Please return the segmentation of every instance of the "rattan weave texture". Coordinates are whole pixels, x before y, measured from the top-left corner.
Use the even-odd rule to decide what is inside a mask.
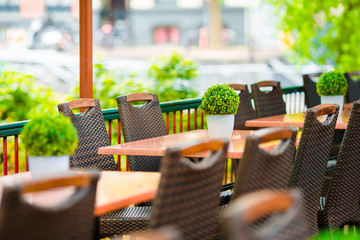
[[[3,192],[0,210],[0,239],[24,240],[22,239],[31,240],[46,239],[59,240],[80,239],[89,240],[93,239],[95,223],[95,218],[93,214],[94,210],[96,188],[98,177],[93,175],[90,184],[76,190],[74,194],[64,202],[51,207],[42,208],[31,204],[25,201],[21,195],[22,186],[11,186],[5,187]]]
[[[293,133],[291,138],[280,141],[276,148],[269,152],[259,147],[259,138],[253,134],[252,134],[247,137],[242,161],[239,169],[238,178],[235,183],[232,199],[234,199],[244,194],[265,189],[283,189],[287,188],[290,180],[291,168],[295,153],[295,143],[297,132],[296,128],[291,128]]]
[[[225,214],[225,227],[228,240],[305,240],[311,235],[308,228],[303,210],[303,204],[299,193],[295,191],[290,193],[294,201],[293,205],[284,212],[276,212],[270,215],[266,214],[269,217],[257,224],[247,222],[245,212],[246,208],[242,208],[236,204],[239,199],[231,203],[231,204],[227,210],[228,214]]]
[[[275,82],[277,86],[272,89],[271,91],[267,92],[262,92],[257,85],[258,84],[252,84],[251,86],[252,92],[252,96],[254,100],[255,106],[256,111],[259,118],[277,115],[284,114],[286,113],[286,106],[284,101],[282,97],[283,93],[282,92],[281,87],[279,82]]]
[[[317,110],[313,108],[308,109],[306,113],[303,129],[300,141],[293,166],[290,183],[290,188],[296,188],[302,191],[307,220],[311,228],[312,233],[318,232],[318,214],[319,202],[326,170],[327,163],[335,130],[335,127],[339,111],[339,106],[337,106],[337,110],[332,114],[327,116],[326,120],[322,123],[317,120]]]
[[[100,102],[98,99],[94,99],[96,104],[95,107],[89,107],[85,112],[80,115],[75,115],[71,110],[68,103],[64,103],[58,104],[58,111],[71,119],[71,121],[77,130],[78,136],[79,137],[78,146],[73,155],[70,156],[70,167],[73,168],[94,169],[101,170],[117,170],[113,155],[99,155],[97,152],[100,147],[109,146],[110,143],[106,129],[104,118],[101,109]]]
[[[167,225],[175,226],[183,235],[185,240],[202,239],[213,239],[218,214],[219,196],[221,189],[224,166],[227,152],[228,144],[224,144],[223,149],[213,153],[205,159],[198,163],[193,163],[188,159],[180,157],[180,151],[176,148],[168,149],[165,156],[162,161],[160,185],[156,197],[153,202],[153,206],[126,208],[104,216],[100,217],[100,231],[101,235],[107,235],[131,232],[138,232],[144,230],[149,222],[149,218],[151,213],[150,224],[150,228],[156,228]],[[134,210],[137,214],[132,214]]]
[[[360,223],[360,210],[359,206],[360,194],[360,134],[360,101],[356,101],[353,105],[343,141],[341,145],[339,154],[325,204],[325,225],[331,228],[336,228],[348,223]]]
[[[120,96],[116,98],[120,116],[120,120],[125,142],[130,142],[145,139],[167,135],[167,132],[158,98],[156,94],[153,94],[154,100],[150,101],[138,108],[136,108],[128,102],[126,96]],[[144,156],[128,156],[130,171],[159,171],[160,161],[160,157]]]
[[[245,127],[245,121],[257,118],[256,112],[252,106],[251,100],[251,96],[246,85],[246,90],[239,93],[240,101],[237,112],[235,116],[235,120],[234,127],[235,130],[245,130],[249,128]]]

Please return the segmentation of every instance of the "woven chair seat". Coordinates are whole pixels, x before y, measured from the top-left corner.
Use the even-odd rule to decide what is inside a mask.
[[[103,215],[99,219],[99,236],[106,236],[114,234],[123,234],[135,232],[141,232],[147,229],[149,224],[149,220],[151,215],[151,210],[152,210],[151,206],[144,206],[140,207],[129,207]]]

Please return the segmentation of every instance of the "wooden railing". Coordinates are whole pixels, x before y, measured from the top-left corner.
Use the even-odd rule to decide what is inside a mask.
[[[200,98],[160,103],[163,114],[168,134],[170,134],[197,129],[202,129],[206,128],[206,124],[203,113],[199,111],[198,107],[200,106],[201,102]],[[17,122],[0,125],[0,136],[2,139],[2,145],[0,169],[1,171],[0,175],[6,175],[26,171],[28,170],[26,153],[24,148],[19,140],[19,136],[23,128],[28,121],[20,121],[22,122]],[[287,110],[288,113],[293,113],[305,111],[304,98],[305,98],[302,85],[301,87],[283,88],[283,97],[286,102]],[[103,110],[104,119],[105,119],[111,144],[123,143],[119,114],[117,108]],[[127,171],[128,167],[126,159],[124,156],[117,156],[118,170]],[[232,170],[231,161],[225,166],[225,182],[232,179]]]

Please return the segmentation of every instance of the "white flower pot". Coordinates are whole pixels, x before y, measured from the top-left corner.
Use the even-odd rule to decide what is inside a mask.
[[[68,155],[64,155],[62,156],[50,156],[46,157],[42,156],[29,156],[29,169],[32,174],[32,176],[37,176],[35,177],[50,175],[54,173],[63,173],[69,171],[70,165],[70,159]]]
[[[231,138],[233,132],[234,122],[234,115],[207,115],[207,124],[209,135],[212,138]]]
[[[321,98],[321,104],[326,104],[324,103],[333,104],[337,104],[341,107],[339,107],[340,112],[339,110],[339,115],[340,115],[343,108],[344,102],[344,96],[342,95],[336,95],[332,96],[320,96]]]

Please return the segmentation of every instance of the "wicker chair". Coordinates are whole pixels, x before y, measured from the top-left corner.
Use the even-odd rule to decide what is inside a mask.
[[[221,200],[220,205],[224,206],[229,203],[230,199],[233,199],[250,192],[268,188],[275,189],[287,187],[290,179],[291,167],[295,152],[295,142],[297,131],[295,128],[266,128],[253,132],[247,137],[243,156],[240,167],[236,171],[237,178],[236,178],[233,191],[223,191],[221,194]],[[270,152],[260,148],[259,144],[271,141],[274,140],[281,140],[277,147]]]
[[[228,144],[218,140],[210,140],[185,148],[175,148],[167,149],[166,154],[162,161],[160,185],[153,206],[135,207],[126,208],[101,217],[99,222],[101,235],[109,235],[143,231],[148,227],[150,221],[150,228],[158,228],[167,225],[175,226],[183,235],[183,239],[212,239],[217,221],[218,207],[223,174],[223,169],[227,153]],[[203,159],[199,162],[195,163],[181,156],[205,151],[210,149],[211,151],[207,158]]]
[[[4,186],[0,210],[0,239],[4,239],[21,240],[25,239],[29,240],[46,239],[60,240],[67,239],[81,239],[88,240],[93,239],[94,235],[95,220],[94,213],[95,197],[98,175],[82,174],[80,175],[71,175],[57,178],[45,179],[29,182],[22,185],[9,186]],[[33,205],[24,199],[24,194],[37,192],[62,187],[68,187],[71,186],[76,187],[75,192],[68,198],[62,202],[50,207],[41,207]]]
[[[275,240],[304,240],[311,236],[305,217],[303,210],[303,205],[299,192],[295,191],[290,192],[263,190],[244,195],[232,202],[222,215],[224,219],[227,238],[229,240]]]
[[[254,132],[247,137],[242,162],[239,169],[238,178],[235,183],[232,199],[242,196],[244,194],[265,189],[283,189],[288,187],[291,173],[291,168],[295,153],[295,143],[297,132],[296,128],[265,128]],[[279,144],[270,152],[263,149],[258,145],[274,140],[281,140]]]
[[[346,102],[353,102],[359,100],[360,96],[360,81],[354,81],[353,78],[355,76],[359,77],[360,75],[360,71],[355,71],[353,72],[349,72],[344,74],[347,80],[348,86],[346,98]]]
[[[167,135],[167,131],[165,125],[160,106],[157,95],[148,93],[135,93],[124,96],[120,96],[116,98],[118,105],[121,125],[125,142],[130,142],[145,139]],[[130,171],[159,171],[160,161],[160,157],[144,156],[128,156]],[[147,101],[147,103],[137,109],[128,102],[135,102],[137,101]]]
[[[253,100],[254,98],[256,112],[259,118],[271,116],[275,115],[286,114],[286,106],[282,96],[283,95],[280,84],[279,82],[271,81],[265,81],[259,82],[251,85]],[[273,89],[268,92],[262,92],[259,87],[272,87]]]
[[[78,146],[73,155],[70,156],[70,167],[73,168],[91,169],[104,170],[118,170],[112,155],[99,155],[97,152],[100,147],[109,146],[110,143],[106,129],[104,118],[102,113],[100,103],[98,99],[93,99],[83,98],[70,101],[70,102],[58,104],[58,111],[64,115],[70,118],[77,131],[79,139]],[[79,108],[88,108],[85,112],[80,115],[75,115],[71,110]]]
[[[241,130],[250,129],[246,127],[245,126],[245,121],[257,118],[256,113],[252,106],[251,100],[251,96],[248,90],[247,85],[237,84],[230,84],[228,85],[234,89],[234,90],[238,90],[240,91],[239,95],[240,99],[240,101],[237,112],[235,116],[235,120],[234,127],[235,130]]]
[[[309,74],[304,74],[303,77],[303,83],[305,95],[305,103],[307,107],[307,108],[311,108],[320,104],[320,97],[317,92],[316,89],[316,82],[312,79],[317,78],[319,78],[322,73],[313,73]]]
[[[326,200],[324,212],[325,214],[325,219],[322,218],[321,210],[319,217],[320,224],[325,224],[325,226],[332,228],[337,228],[345,224],[352,223],[360,223],[360,210],[359,206],[360,194],[360,157],[360,101],[355,101],[353,106],[340,150],[339,155],[330,186]]]
[[[290,188],[296,188],[302,191],[304,199],[304,203],[307,219],[311,228],[312,233],[318,233],[318,221],[317,217],[320,200],[328,159],[330,153],[332,140],[339,111],[339,105],[324,104],[313,107],[307,110],[303,130],[293,166],[290,183]],[[321,116],[327,114],[327,118],[322,122],[318,121],[317,117]]]

